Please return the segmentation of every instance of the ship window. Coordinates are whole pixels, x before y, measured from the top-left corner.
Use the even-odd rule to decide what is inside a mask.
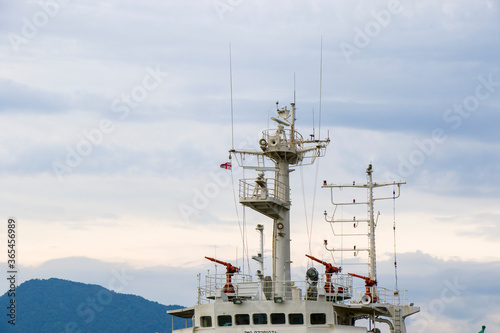
[[[201,316],[200,319],[201,327],[212,327],[212,317],[210,316]]]
[[[303,315],[302,313],[290,313],[288,316],[288,320],[290,325],[300,325],[304,324],[304,320]]]
[[[255,313],[252,315],[253,319],[253,323],[256,325],[266,324],[268,323],[267,318],[267,314],[265,313]]]
[[[219,315],[218,318],[218,326],[232,326],[232,317],[229,315]]]
[[[274,324],[285,324],[285,314],[283,313],[271,313],[270,318],[271,316],[271,323]]]
[[[326,324],[326,314],[324,313],[312,313],[310,316],[310,321],[311,325],[317,325]]]
[[[248,314],[236,314],[235,317],[235,321],[236,325],[249,325],[250,323],[250,319]]]

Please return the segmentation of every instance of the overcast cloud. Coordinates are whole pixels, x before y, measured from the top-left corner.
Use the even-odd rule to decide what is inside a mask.
[[[257,148],[261,130],[266,129],[277,99],[283,106],[293,101],[295,76],[298,129],[305,138],[314,132],[331,138],[326,157],[292,175],[293,260],[298,266],[294,273],[300,278],[307,264],[303,256],[308,250],[305,217],[317,227],[311,237],[314,256],[331,256],[322,247],[323,238],[336,242],[321,212],[331,209],[329,194],[318,188],[323,179],[336,183],[364,182],[366,165],[373,163],[377,181],[405,180],[402,196],[397,202],[399,259],[401,268],[400,288],[409,289],[411,301],[424,308],[409,325],[416,332],[427,324],[425,332],[475,332],[484,324],[492,331],[500,325],[497,281],[491,278],[499,274],[500,137],[497,132],[500,121],[500,3],[486,0],[330,1],[116,1],[45,0],[39,1],[0,1],[0,208],[4,220],[15,215],[19,225],[20,279],[56,277],[105,285],[113,269],[124,267],[136,277],[127,291],[158,301],[189,306],[195,301],[196,273],[207,271],[204,255],[216,255],[227,260],[242,256],[240,231],[234,201],[231,173],[218,167],[227,160],[231,146],[229,64],[229,42],[232,54],[235,147]],[[392,205],[382,205],[377,237],[381,279],[389,281],[392,248]],[[269,221],[247,211],[248,254],[255,254],[259,243],[253,225],[263,222],[269,231]],[[441,291],[456,280],[466,288],[456,295],[456,302],[438,308]],[[321,124],[319,129],[319,78],[321,42],[323,46]],[[205,187],[217,184],[216,195],[202,198]],[[233,180],[254,175],[234,167]],[[6,226],[0,232],[2,251],[6,251]],[[186,282],[182,289],[171,285],[177,281]],[[177,290],[190,290],[191,295],[179,295]]]

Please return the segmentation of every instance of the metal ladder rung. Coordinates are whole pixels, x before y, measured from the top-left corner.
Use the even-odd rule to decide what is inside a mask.
[[[401,331],[401,319],[402,321],[401,314],[401,309],[397,308],[396,308],[394,312],[393,322],[394,326],[394,329],[395,333],[400,333]]]

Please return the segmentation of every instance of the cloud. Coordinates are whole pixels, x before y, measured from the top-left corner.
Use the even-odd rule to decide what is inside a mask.
[[[398,254],[398,284],[401,289],[409,289],[409,297],[410,301],[421,307],[421,313],[411,316],[409,329],[418,332],[437,332],[442,323],[449,323],[443,327],[443,332],[470,332],[484,324],[488,327],[495,327],[499,320],[489,316],[500,309],[500,304],[495,299],[500,292],[500,288],[496,285],[495,278],[500,270],[500,262],[479,262],[456,260],[442,260],[421,252]],[[391,261],[379,262],[380,281],[394,281],[394,273],[390,274],[394,269]],[[461,326],[455,326],[458,322]]]
[[[45,91],[41,89],[33,88],[23,84],[19,84],[11,80],[0,78],[0,97],[1,101],[0,106],[0,112],[25,112],[27,111],[31,113],[49,113],[60,112],[68,108],[69,104],[68,98],[62,94]]]
[[[461,223],[468,226],[472,226],[466,231],[460,232],[459,235],[466,237],[475,237],[485,239],[489,241],[497,241],[500,236],[500,226],[499,222],[500,218],[500,214],[489,212],[481,213],[472,215],[473,214],[462,216],[456,216],[450,219],[452,223]]]
[[[176,267],[168,267],[162,266],[137,269],[125,263],[106,262],[84,257],[72,257],[51,260],[35,267],[21,267],[22,279],[20,283],[34,278],[47,279],[53,277],[91,284],[97,284],[110,289],[118,285],[123,286],[121,293],[140,295],[150,300],[157,301],[165,305],[178,304],[188,306],[185,301],[195,302],[196,293],[186,295],[186,290],[191,290],[196,284],[196,273],[190,268],[180,269]],[[165,288],[165,286],[172,286],[172,288]]]
[[[68,2],[15,52],[8,38],[8,33],[22,34],[23,25],[44,11],[39,2],[1,2],[2,60],[0,86],[0,173],[2,177],[1,210],[18,217],[24,227],[22,237],[24,263],[34,265],[66,254],[93,257],[109,265],[77,259],[73,262],[103,272],[99,283],[106,284],[113,262],[121,262],[150,286],[162,285],[162,274],[177,274],[175,260],[192,267],[204,260],[194,251],[178,256],[177,250],[188,242],[205,252],[218,246],[218,256],[234,258],[234,240],[241,241],[235,207],[239,177],[253,178],[253,172],[234,167],[235,188],[228,184],[207,195],[215,182],[211,174],[220,172],[218,165],[227,161],[234,129],[234,147],[258,147],[261,130],[272,126],[267,119],[274,114],[276,99],[284,106],[297,98],[297,128],[305,138],[318,131],[320,44],[323,40],[321,133],[323,138],[328,131],[332,140],[325,157],[291,176],[294,230],[293,256],[298,258],[307,246],[304,218],[316,226],[312,239],[322,251],[322,241],[331,231],[320,213],[331,208],[328,195],[319,189],[322,178],[335,183],[364,182],[367,163],[373,163],[377,181],[406,180],[401,200],[397,202],[402,250],[406,252],[419,250],[435,254],[436,258],[419,253],[401,257],[413,265],[401,264],[400,284],[419,287],[414,301],[438,309],[441,291],[456,277],[469,288],[462,293],[482,310],[482,303],[498,306],[478,285],[488,286],[497,267],[496,227],[499,167],[498,105],[500,95],[495,82],[500,81],[498,36],[500,6],[494,1],[406,1],[402,12],[391,16],[389,25],[370,35],[366,45],[357,45],[368,24],[377,24],[375,14],[387,9],[388,1],[293,2],[231,1],[232,8],[221,15],[210,1],[151,1]],[[168,72],[162,83],[124,117],[113,109],[113,103],[142,85],[149,67]],[[423,318],[434,326],[444,319],[472,332],[481,319],[495,323],[496,316],[465,312],[465,296],[439,313]],[[53,170],[53,162],[67,163],[69,151],[83,151],[103,119],[109,119],[115,128],[91,145],[91,151],[59,181]],[[480,78],[487,80],[491,77],[493,91],[475,107]],[[232,42],[233,124],[231,128],[228,42]],[[78,279],[67,267],[77,268],[69,260],[50,267],[65,277]],[[344,41],[360,49],[348,61],[340,46]],[[470,267],[489,278],[475,285],[469,270],[460,271],[460,267]],[[393,244],[381,231],[379,251],[388,252]],[[152,269],[152,279],[133,265],[142,266],[169,265]],[[262,217],[247,211],[246,224],[262,223]],[[183,218],[179,206],[194,208],[194,215]],[[432,132],[440,128],[447,139],[437,143]],[[470,113],[453,107],[468,102]],[[101,248],[87,246],[98,238]],[[492,272],[477,262],[489,262]],[[381,219],[391,220],[384,208]],[[48,275],[51,270],[44,266],[38,269]],[[390,267],[382,278],[390,280]],[[249,244],[258,243],[250,233]],[[24,267],[34,274],[37,268]],[[219,233],[223,228],[230,238]]]

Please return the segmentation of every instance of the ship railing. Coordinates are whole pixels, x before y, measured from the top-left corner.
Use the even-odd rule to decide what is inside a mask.
[[[394,290],[381,287],[375,287],[377,288],[370,292],[372,300],[375,298],[375,302],[380,304],[401,305],[409,305],[408,296],[408,290]],[[357,304],[362,303],[362,299],[365,294],[366,296],[366,287],[357,287],[353,289],[353,297],[345,303],[353,304]]]
[[[312,300],[316,299],[318,297],[326,297],[326,301],[333,301],[337,302],[346,300],[352,298],[353,284],[353,277],[346,274],[335,274],[329,273],[327,274],[320,274],[319,279],[316,285],[310,281],[306,282],[307,286],[305,299]],[[317,293],[317,296],[314,294]]]
[[[263,131],[263,139],[266,139],[267,147],[270,148],[286,146],[293,148],[301,148],[304,140],[301,134],[297,131],[293,131],[293,136],[291,129],[268,129]]]
[[[205,281],[204,285],[200,285],[198,289],[198,304],[206,303],[218,296],[219,296],[224,287],[227,283],[227,279],[226,274],[207,274],[205,277]],[[231,282],[232,286],[236,289],[239,284],[246,283],[252,283],[252,276],[245,274],[234,274],[231,278]]]
[[[263,200],[261,201],[276,199],[282,202],[289,202],[290,195],[290,191],[289,187],[285,184],[273,178],[255,178],[251,179],[241,179],[239,182],[239,195],[240,199],[245,200]]]
[[[342,302],[351,298],[353,294],[352,277],[348,275],[338,274],[333,274],[328,282],[328,280],[325,275],[320,275],[319,279],[315,284],[307,281],[292,281],[280,282],[261,280],[263,281],[252,281],[251,276],[240,274],[234,274],[232,278],[231,284],[234,289],[233,293],[224,293],[228,300],[234,298],[261,300],[274,300],[276,296],[284,301],[291,300],[310,300],[314,301],[322,299],[327,301],[338,302]],[[224,287],[227,282],[225,274],[207,275],[205,279],[205,285],[199,287],[198,294],[198,303],[201,304],[210,302],[222,296]]]

